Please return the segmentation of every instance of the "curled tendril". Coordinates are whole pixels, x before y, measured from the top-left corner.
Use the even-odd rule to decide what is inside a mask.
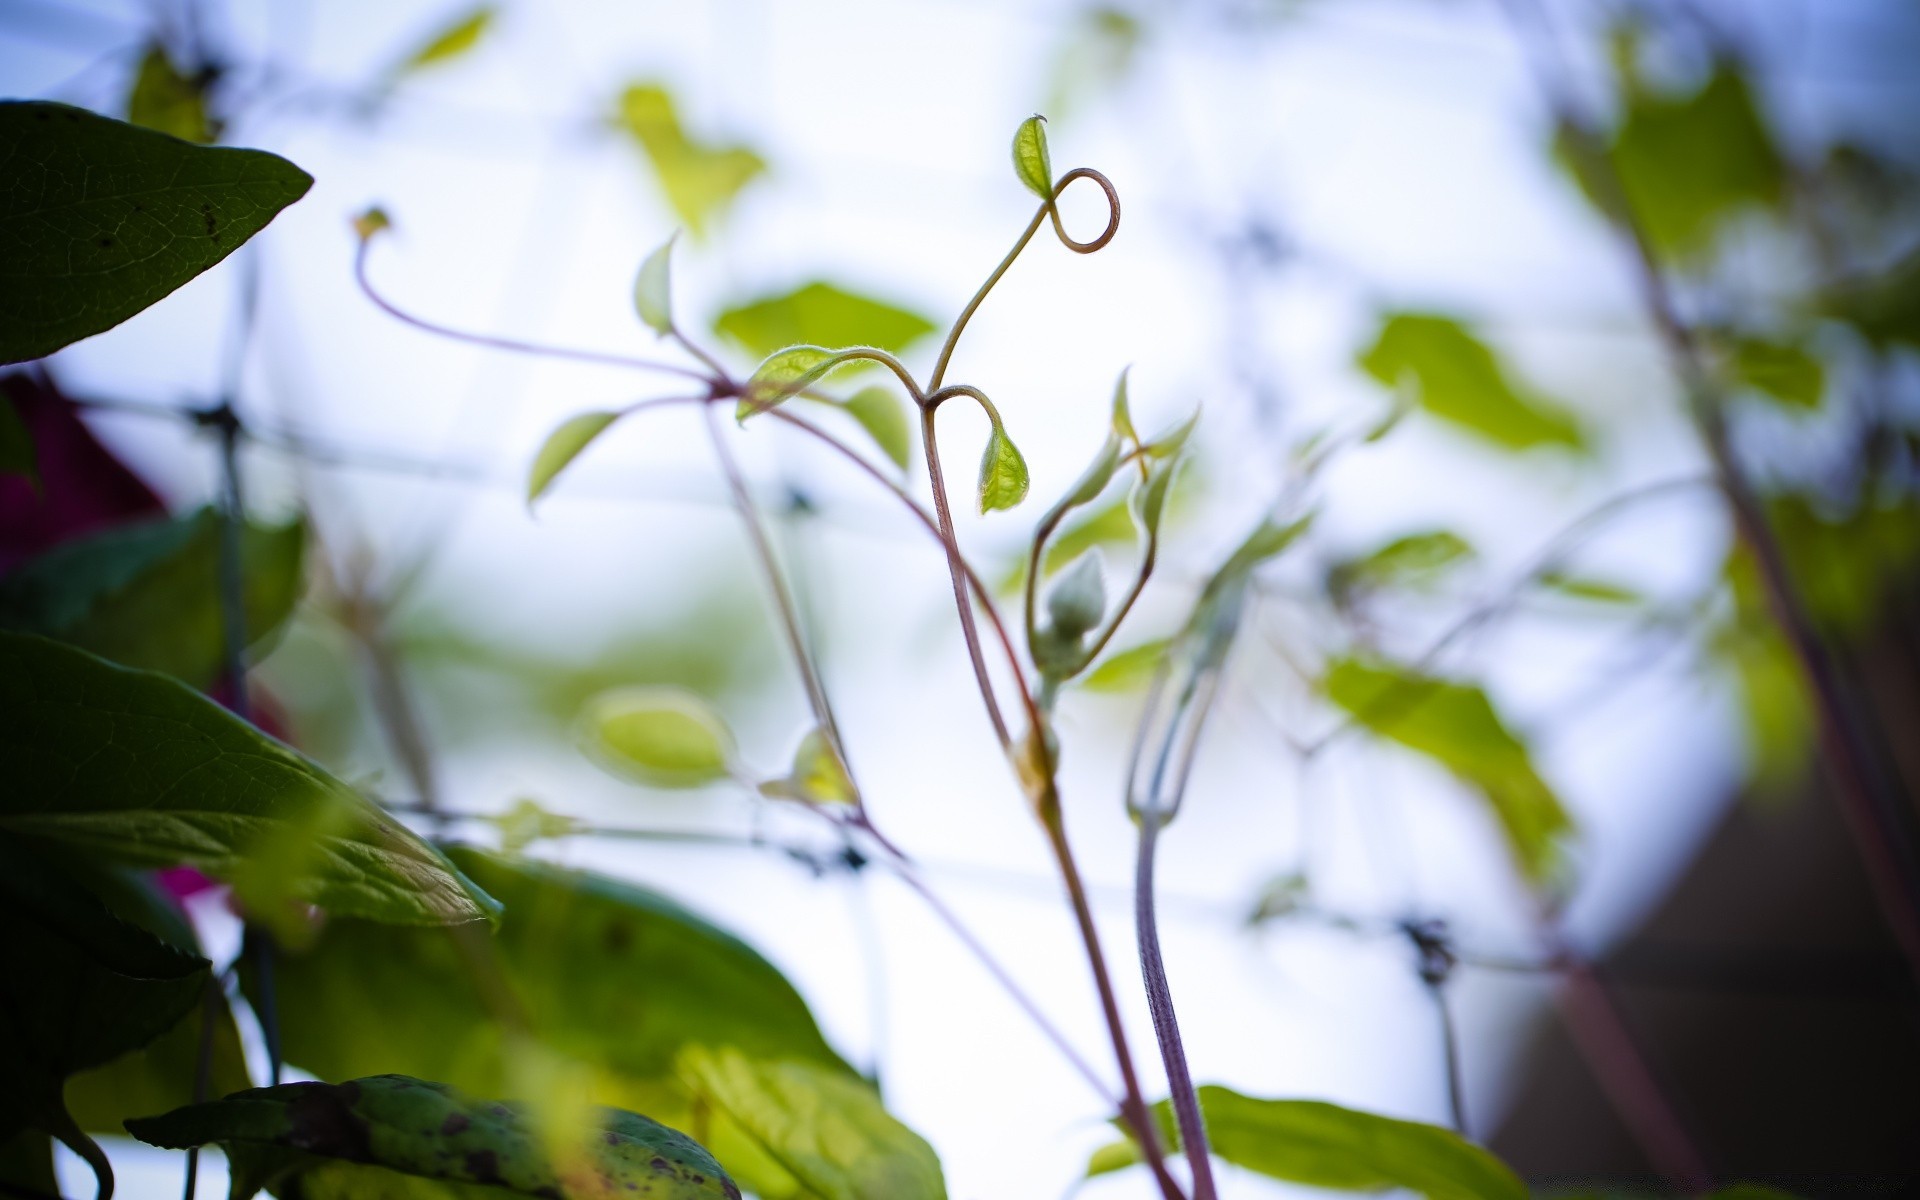
[[[1121,215],[1121,204],[1115,187],[1104,174],[1091,168],[1081,167],[1065,173],[1055,185],[1046,206],[1055,234],[1061,243],[1076,253],[1089,254],[1104,248],[1117,233]],[[1065,230],[1057,202],[1072,182],[1082,178],[1089,179],[1096,183],[1104,192],[1109,212],[1108,220],[1102,232],[1092,240],[1084,242],[1076,241]]]

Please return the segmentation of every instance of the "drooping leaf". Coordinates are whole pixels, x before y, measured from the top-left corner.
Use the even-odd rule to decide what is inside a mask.
[[[0,581],[0,627],[57,638],[128,667],[161,671],[203,691],[222,676],[226,654],[225,614],[221,591],[222,515],[210,508],[187,516],[132,523],[68,542],[24,564]],[[249,646],[266,643],[289,617],[304,588],[305,523],[297,519],[285,525],[246,524],[240,540],[243,611]]]
[[[723,717],[701,698],[678,688],[617,688],[594,698],[583,711],[581,726],[587,749],[609,770],[658,788],[694,788],[730,778],[735,758],[735,741]]]
[[[205,78],[189,78],[177,69],[162,46],[155,44],[147,49],[136,74],[127,104],[127,118],[130,123],[194,143],[209,143],[217,140],[217,130],[207,114]]]
[[[1079,103],[1120,83],[1132,70],[1144,32],[1140,20],[1132,14],[1112,6],[1098,5],[1077,12],[1054,58],[1046,111],[1063,120]]]
[[[1106,693],[1119,693],[1139,690],[1152,678],[1167,652],[1172,640],[1163,638],[1150,641],[1110,654],[1080,679],[1080,686],[1087,690]]]
[[[741,189],[765,171],[765,164],[758,154],[742,146],[708,145],[691,138],[681,125],[671,95],[658,84],[636,84],[627,88],[619,99],[618,124],[637,140],[647,157],[672,209],[696,238],[703,236],[710,223],[725,213]]]
[[[36,449],[31,435],[10,397],[0,396],[0,475],[22,475],[38,487],[39,481]]]
[[[1530,1192],[1517,1176],[1494,1155],[1448,1130],[1317,1101],[1256,1099],[1213,1084],[1197,1089],[1211,1150],[1221,1160],[1277,1180],[1343,1191],[1370,1192],[1400,1188],[1435,1200],[1527,1200]],[[1138,1151],[1129,1140],[1098,1152],[1089,1174],[1139,1161]],[[1169,1105],[1164,1101],[1154,1107],[1157,1120],[1170,1140],[1177,1135]]]
[[[357,1197],[631,1195],[668,1200],[739,1200],[740,1192],[710,1154],[689,1137],[644,1116],[618,1109],[599,1108],[578,1131],[576,1156],[555,1162],[524,1104],[473,1099],[442,1084],[390,1073],[336,1084],[301,1082],[251,1090],[128,1123],[129,1133],[150,1144],[176,1150],[217,1143],[227,1149],[235,1167],[232,1200],[248,1200],[263,1188],[289,1188],[309,1200]],[[428,1180],[457,1188],[421,1194],[394,1176]]]
[[[419,47],[399,62],[391,72],[394,78],[425,68],[449,62],[470,53],[487,34],[498,14],[493,4],[481,4],[456,17],[422,42]]]
[[[894,465],[904,470],[908,464],[911,452],[911,436],[909,423],[903,402],[888,388],[876,385],[860,389],[840,403],[839,407],[857,422]]]
[[[736,418],[743,421],[748,417],[775,405],[820,381],[836,370],[857,360],[846,350],[836,351],[813,345],[797,345],[787,347],[770,355],[756,368],[736,409]]]
[[[770,295],[734,306],[720,313],[713,324],[716,332],[750,355],[761,359],[796,343],[823,346],[870,346],[898,353],[934,331],[932,320],[902,306],[863,295],[826,281],[814,281],[786,293]]]
[[[528,476],[527,503],[531,505],[550,488],[556,478],[602,433],[618,419],[621,414],[611,411],[595,411],[580,414],[568,419],[550,433],[536,455]]]
[[[679,1076],[696,1097],[724,1115],[796,1180],[805,1195],[827,1200],[944,1200],[946,1190],[938,1157],[923,1139],[888,1114],[869,1083],[801,1061],[756,1060],[733,1048],[713,1049],[696,1046],[683,1051],[677,1063]]]
[[[1526,877],[1537,885],[1554,883],[1561,867],[1564,843],[1572,831],[1572,822],[1554,793],[1535,771],[1526,745],[1505,726],[1482,688],[1420,675],[1392,666],[1345,659],[1330,663],[1323,683],[1328,697],[1371,731],[1431,758],[1487,797],[1513,855]]]
[[[1386,314],[1373,344],[1359,356],[1360,367],[1388,388],[1410,388],[1421,408],[1504,447],[1521,450],[1543,445],[1583,446],[1583,437],[1573,421],[1549,402],[1512,381],[1492,350],[1461,322],[1445,316],[1403,312]]]
[[[1825,390],[1825,373],[1823,363],[1803,346],[1754,338],[1736,339],[1732,347],[1731,364],[1736,378],[1745,385],[1795,408],[1812,410],[1819,407]]]
[[[29,635],[0,632],[0,757],[9,764],[9,787],[0,791],[0,833],[38,837],[135,867],[190,864],[218,878],[232,879],[278,837],[327,815],[328,832],[306,848],[295,872],[277,881],[287,894],[339,914],[402,923],[452,923],[485,919],[495,906],[434,850],[325,771],[176,681],[158,674],[121,668],[74,648]]]
[[[979,509],[982,514],[1015,507],[1026,497],[1030,480],[1025,459],[996,420],[982,457],[978,485]]]
[[[857,794],[846,767],[823,732],[816,728],[806,734],[797,748],[787,777],[762,783],[759,789],[763,795],[801,800],[806,803],[831,805],[855,803]]]
[[[228,255],[308,190],[312,178],[283,159],[258,151],[197,146],[59,103],[36,101],[0,101],[0,157],[8,182],[0,192],[0,364],[36,359],[120,323],[166,296]]]
[[[671,300],[671,253],[678,236],[678,231],[645,259],[637,275],[634,296],[636,310],[642,321],[663,338],[674,329]]]
[[[1012,154],[1016,175],[1024,185],[1043,199],[1051,199],[1054,183],[1044,125],[1045,117],[1036,115],[1025,119],[1017,129],[1012,144]]]
[[[1458,535],[1441,529],[1400,536],[1359,557],[1337,564],[1330,573],[1330,582],[1337,594],[1397,587],[1423,590],[1430,587],[1451,570],[1471,560],[1474,555],[1473,547]]]

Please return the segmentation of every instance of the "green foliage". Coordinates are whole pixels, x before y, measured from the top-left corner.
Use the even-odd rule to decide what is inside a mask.
[[[749,386],[736,408],[736,418],[741,420],[780,403],[823,379],[834,371],[861,359],[861,349],[836,351],[813,345],[794,345],[773,353],[758,366],[748,382]]]
[[[1853,326],[1875,349],[1885,350],[1897,345],[1920,348],[1920,248],[1908,253],[1884,273],[1855,281],[1827,297],[1827,308]]]
[[[0,1137],[0,1193],[10,1186],[29,1195],[55,1196],[59,1194],[59,1184],[54,1171],[52,1143],[48,1136],[36,1130],[20,1130],[10,1138]]]
[[[1423,590],[1431,587],[1454,569],[1472,560],[1475,552],[1470,544],[1452,531],[1433,530],[1398,537],[1361,556],[1335,564],[1329,575],[1330,586],[1338,594],[1400,588]]]
[[[613,411],[594,411],[580,414],[568,419],[550,433],[537,453],[529,472],[526,503],[530,506],[548,490],[559,475],[601,434],[617,420],[621,414]]]
[[[823,732],[816,728],[808,731],[796,749],[789,772],[785,778],[761,783],[759,791],[770,797],[795,799],[811,804],[850,804],[856,802],[857,794],[846,767]]]
[[[726,309],[715,318],[714,331],[750,355],[762,359],[783,348],[800,344],[820,346],[871,346],[899,353],[935,330],[932,320],[901,306],[863,295],[824,281],[812,282],[786,293],[767,296]]]
[[[671,299],[671,253],[678,236],[678,231],[644,260],[636,278],[634,301],[637,314],[659,336],[665,337],[674,330]]]
[[[1395,1119],[1318,1101],[1256,1099],[1216,1085],[1197,1088],[1210,1146],[1216,1158],[1277,1180],[1336,1190],[1372,1192],[1398,1188],[1436,1200],[1528,1200],[1528,1188],[1497,1158],[1454,1133],[1435,1126]],[[1103,1173],[1139,1161],[1137,1148],[1128,1140],[1097,1152],[1087,1174]],[[1163,1100],[1154,1112],[1169,1142],[1178,1141],[1170,1106]]]
[[[1556,570],[1549,570],[1538,575],[1534,581],[1537,586],[1563,598],[1601,605],[1624,606],[1641,604],[1645,598],[1638,591],[1626,586],[1604,580],[1572,575]]]
[[[703,236],[711,222],[724,215],[741,189],[765,171],[765,162],[746,147],[706,145],[690,136],[682,127],[670,94],[661,85],[633,84],[620,96],[617,123],[641,145],[668,201],[684,226],[696,237]]]
[[[207,113],[205,89],[201,81],[183,75],[174,65],[162,45],[154,44],[148,48],[137,71],[127,104],[127,119],[130,123],[194,143],[210,143],[217,140],[218,130]]]
[[[203,690],[222,676],[226,653],[220,562],[224,517],[210,507],[184,517],[159,519],[120,526],[63,544],[18,567],[0,581],[0,627],[60,639],[125,666],[163,672]],[[303,520],[275,526],[248,523],[240,539],[243,609],[248,645],[259,645],[272,637],[289,617],[303,589],[306,528]]]
[[[31,360],[121,323],[219,262],[309,189],[312,178],[283,159],[258,151],[195,146],[56,102],[0,101],[0,160],[8,163],[9,183],[0,197],[0,364]]]
[[[1546,445],[1580,448],[1584,438],[1575,423],[1555,406],[1511,380],[1493,351],[1462,322],[1441,315],[1402,312],[1385,314],[1373,344],[1359,355],[1359,366],[1388,388],[1410,388],[1418,404],[1430,413],[1506,448],[1520,450]]]
[[[1106,693],[1120,693],[1134,691],[1146,685],[1158,669],[1171,644],[1171,639],[1155,639],[1108,655],[1079,681],[1081,687],[1090,691]]]
[[[1012,145],[1012,156],[1016,175],[1025,186],[1043,199],[1051,201],[1053,190],[1053,177],[1044,125],[1046,118],[1036,115],[1023,121],[1016,131]]]
[[[911,431],[904,403],[891,389],[880,386],[868,386],[857,391],[836,406],[857,422],[894,465],[904,470],[908,465],[911,453]]]
[[[37,837],[135,867],[188,864],[237,883],[267,861],[280,894],[345,915],[405,923],[433,924],[482,920],[494,906],[435,851],[323,770],[168,676],[122,668],[71,647],[28,635],[0,632],[0,754],[8,764],[9,786],[0,793],[0,834]]]
[[[1825,392],[1825,371],[1821,360],[1801,345],[1740,337],[1733,342],[1730,355],[1732,372],[1739,382],[1794,408],[1809,410],[1818,408]]]
[[[493,4],[481,4],[455,18],[431,36],[396,65],[392,73],[395,78],[429,67],[446,63],[468,54],[481,42],[491,28],[499,13]]]
[[[1555,795],[1535,771],[1526,745],[1508,729],[1481,688],[1425,676],[1401,668],[1346,659],[1330,663],[1323,683],[1328,697],[1367,729],[1431,758],[1486,797],[1506,837],[1510,851],[1528,880],[1538,886],[1555,883],[1562,866],[1563,841],[1571,834],[1572,822]]]
[[[570,1154],[553,1156],[533,1114],[524,1105],[470,1099],[444,1084],[388,1074],[334,1084],[305,1082],[255,1089],[127,1124],[130,1132],[152,1145],[178,1149],[217,1143],[227,1149],[234,1177],[230,1200],[248,1200],[263,1188],[316,1200],[372,1196],[473,1198],[488,1196],[634,1195],[662,1200],[739,1200],[740,1193],[710,1154],[687,1136],[646,1117],[616,1109],[600,1109],[570,1140]],[[395,1173],[453,1186],[418,1192],[390,1180]]]
[[[11,399],[0,395],[0,476],[13,475],[24,476],[38,488],[39,480],[36,450],[32,438]]]
[[[583,713],[581,725],[586,747],[595,759],[612,772],[662,788],[696,788],[731,777],[735,757],[735,742],[723,717],[704,699],[680,689],[643,687],[615,689],[592,699]]]
[[[1030,477],[1024,458],[1006,433],[1003,424],[996,418],[981,460],[978,484],[979,511],[983,514],[1013,508],[1023,501],[1029,489]]]
[[[736,1050],[691,1047],[678,1058],[677,1071],[693,1095],[726,1117],[785,1171],[797,1186],[792,1190],[754,1189],[773,1200],[788,1194],[825,1200],[944,1200],[946,1191],[939,1161],[930,1145],[886,1112],[877,1094],[863,1080],[801,1061],[756,1061]]]

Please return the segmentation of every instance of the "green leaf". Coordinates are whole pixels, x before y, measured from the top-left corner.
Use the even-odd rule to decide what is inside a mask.
[[[326,772],[178,682],[158,674],[121,668],[72,647],[28,635],[0,632],[0,758],[9,764],[9,786],[0,792],[0,834],[32,835],[136,867],[190,864],[219,878],[233,879],[281,839],[319,824],[324,828],[278,883],[288,895],[343,915],[406,923],[454,923],[486,918],[494,906],[438,853]]]
[[[836,351],[813,345],[794,345],[771,354],[756,368],[736,409],[736,418],[741,421],[781,402],[818,382],[834,371],[854,361],[849,351]]]
[[[564,422],[549,434],[536,455],[529,472],[527,502],[530,506],[549,489],[560,473],[603,432],[619,418],[620,413],[612,411],[594,411],[577,415]]]
[[[925,1141],[886,1112],[878,1096],[865,1081],[803,1062],[756,1060],[734,1048],[690,1047],[678,1057],[678,1074],[694,1094],[729,1119],[800,1184],[804,1194],[826,1200],[944,1200],[946,1190],[938,1157]]]
[[[823,346],[871,346],[898,353],[936,330],[932,321],[920,314],[898,305],[853,292],[830,282],[814,281],[787,293],[767,296],[729,308],[715,319],[714,330],[752,356],[761,359],[796,343]]]
[[[1163,638],[1149,641],[1109,655],[1081,679],[1080,685],[1087,690],[1105,693],[1134,692],[1149,682],[1167,654],[1172,639]]]
[[[661,337],[667,336],[674,328],[671,300],[671,253],[678,236],[678,231],[645,259],[637,275],[634,293],[635,308],[640,318]]]
[[[742,188],[765,171],[765,162],[754,152],[742,146],[709,146],[691,138],[681,126],[672,98],[664,88],[656,84],[635,84],[626,89],[619,100],[618,124],[638,142],[652,166],[666,198],[683,224],[697,238],[703,236],[710,222],[722,216]]]
[[[1506,727],[1481,688],[1419,675],[1399,668],[1347,659],[1331,662],[1323,684],[1330,699],[1368,729],[1431,758],[1487,797],[1516,861],[1528,879],[1537,885],[1554,883],[1562,866],[1563,844],[1572,832],[1572,822],[1553,792],[1536,773],[1526,746]]]
[[[1156,459],[1167,459],[1176,456],[1185,446],[1197,426],[1201,414],[1197,408],[1190,416],[1146,442],[1144,448],[1150,457]]]
[[[48,1136],[35,1130],[22,1130],[9,1139],[0,1138],[0,1194],[6,1194],[6,1186],[25,1190],[12,1194],[59,1196],[59,1184],[55,1174],[52,1144]]]
[[[760,792],[770,797],[795,799],[812,804],[850,804],[856,801],[857,793],[845,766],[824,734],[817,727],[806,734],[796,750],[788,776],[784,779],[768,781],[760,785]]]
[[[499,831],[501,848],[507,855],[518,855],[538,841],[573,836],[583,832],[583,824],[571,816],[548,811],[532,799],[521,797],[505,812],[482,818]]]
[[[1802,346],[1753,338],[1739,338],[1732,345],[1731,365],[1734,375],[1741,383],[1795,408],[1810,410],[1819,408],[1825,389],[1825,374],[1822,362]]]
[[[1102,559],[1098,550],[1094,549],[1081,556],[1059,578],[1047,595],[1046,602],[1052,630],[1056,635],[1074,642],[1099,625],[1105,613],[1106,599]]]
[[[220,580],[224,517],[211,508],[187,516],[138,522],[67,542],[20,566],[0,581],[0,627],[57,638],[128,667],[165,672],[202,691],[223,676],[226,654],[225,619]],[[303,590],[306,525],[297,520],[278,527],[247,523],[241,537],[243,612],[249,646],[266,644],[289,617]]]
[[[1025,497],[1029,487],[1029,475],[1027,465],[1017,448],[1007,436],[1002,426],[996,421],[993,426],[989,441],[983,453],[979,477],[979,509],[982,514],[1016,507]]]
[[[640,687],[613,689],[590,700],[581,718],[586,748],[601,765],[613,772],[659,788],[696,788],[730,778],[735,758],[735,741],[723,718],[703,699],[683,689]]]
[[[1108,438],[1093,461],[1063,497],[1057,506],[1063,511],[1087,505],[1097,498],[1111,481],[1118,467],[1122,446],[1121,438],[1116,435]]]
[[[855,420],[894,464],[904,470],[908,465],[911,452],[911,433],[904,403],[891,389],[880,386],[870,386],[859,390],[838,405],[845,412]]]
[[[355,1197],[424,1195],[393,1179],[397,1175],[486,1189],[478,1193],[459,1189],[430,1193],[452,1197],[485,1196],[642,1195],[667,1200],[739,1200],[740,1192],[709,1153],[687,1136],[644,1116],[617,1109],[599,1108],[576,1134],[570,1155],[556,1162],[534,1117],[524,1105],[471,1099],[444,1084],[389,1074],[334,1084],[302,1082],[252,1090],[128,1123],[128,1132],[150,1144],[176,1150],[217,1143],[227,1148],[236,1168],[231,1200],[248,1200],[263,1187],[316,1200]]]
[[[40,483],[37,463],[37,454],[32,437],[10,397],[0,396],[0,476],[19,475],[26,477],[37,489]]]
[[[217,140],[217,129],[208,119],[204,82],[186,77],[176,69],[163,47],[156,44],[148,48],[137,71],[127,104],[129,123],[196,143],[209,143]]]
[[[1920,346],[1920,248],[1908,253],[1882,274],[1854,281],[1826,297],[1826,305],[1832,313],[1853,326],[1875,349],[1883,351],[1895,345]]]
[[[0,364],[32,360],[119,324],[219,262],[309,189],[312,178],[283,159],[258,151],[196,146],[62,104],[38,101],[0,101],[0,163],[5,163],[8,185],[0,191]]]
[[[1139,438],[1131,417],[1128,390],[1129,368],[1122,371],[1116,383],[1112,404],[1111,417],[1111,429],[1114,436],[1124,442],[1138,442]]]
[[[1291,871],[1272,878],[1262,887],[1244,922],[1250,927],[1258,927],[1298,913],[1308,898],[1310,890],[1308,878],[1301,871]]]
[[[1440,1127],[1376,1115],[1320,1101],[1255,1099],[1213,1084],[1197,1089],[1210,1146],[1219,1159],[1270,1178],[1322,1188],[1371,1192],[1398,1188],[1436,1200],[1528,1200],[1526,1186],[1495,1155]],[[1130,1141],[1097,1153],[1088,1174],[1139,1161]],[[1175,1132],[1170,1108],[1164,1100],[1155,1107],[1156,1119],[1171,1138]]]
[[[1459,321],[1439,315],[1400,312],[1385,315],[1374,343],[1359,356],[1359,366],[1388,388],[1411,388],[1418,403],[1431,413],[1508,449],[1526,449],[1543,445],[1583,446],[1581,431],[1565,413],[1511,381],[1492,350]]]
[[[465,55],[475,48],[490,29],[498,14],[494,4],[482,4],[457,17],[421,44],[419,48],[398,63],[391,74],[396,78],[427,67],[445,63]]]
[[[1546,571],[1536,577],[1535,584],[1566,598],[1591,603],[1617,606],[1636,605],[1644,602],[1644,598],[1637,590],[1609,581],[1569,575],[1559,571]]]
[[[1016,131],[1012,145],[1012,155],[1016,174],[1022,183],[1043,199],[1051,200],[1053,192],[1053,177],[1044,126],[1045,117],[1035,115],[1023,121]]]
[[[1330,574],[1330,582],[1337,592],[1366,591],[1395,587],[1425,590],[1454,568],[1462,565],[1474,558],[1474,550],[1462,537],[1449,531],[1435,530],[1398,537],[1355,559],[1338,564]]]

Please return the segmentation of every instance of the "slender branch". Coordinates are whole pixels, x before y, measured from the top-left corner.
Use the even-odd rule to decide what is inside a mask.
[[[1205,1125],[1185,1053],[1159,941],[1154,888],[1155,850],[1162,825],[1159,812],[1149,812],[1140,819],[1135,893],[1137,937],[1146,994],[1169,1083],[1169,1095],[1180,1140],[1192,1174],[1194,1200],[1213,1200],[1217,1196]]]
[[[978,686],[997,739],[1004,753],[1013,754],[1014,742],[998,703],[985,663],[974,613],[967,592],[964,560],[957,541],[937,445],[936,408],[929,404],[921,408],[924,455],[930,481],[939,531],[947,557],[957,612]],[[1041,722],[1036,718],[1032,725],[1034,736],[1040,736]],[[1023,686],[1023,696],[1029,695]]]

